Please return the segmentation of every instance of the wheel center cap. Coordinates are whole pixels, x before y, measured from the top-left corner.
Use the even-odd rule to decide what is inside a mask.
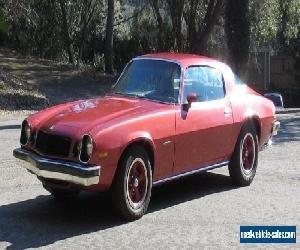
[[[138,187],[139,183],[138,179],[136,178],[135,177],[133,185],[136,189]]]

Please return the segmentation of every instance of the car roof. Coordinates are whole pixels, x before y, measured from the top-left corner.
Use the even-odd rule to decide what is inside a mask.
[[[176,53],[153,53],[151,54],[146,54],[135,58],[132,60],[146,59],[163,60],[170,61],[176,63],[180,65],[182,69],[187,68],[191,66],[202,65],[216,68],[220,70],[225,78],[228,79],[227,90],[230,91],[234,86],[232,81],[233,75],[233,73],[231,69],[227,64],[212,58],[204,56],[192,54]]]
[[[210,63],[208,64],[217,63],[221,63],[219,61],[209,57],[194,54],[174,53],[154,53],[152,54],[148,54],[137,57],[137,59],[147,59],[145,58],[154,59],[159,59],[171,61],[176,62],[184,66],[184,65],[201,64]]]

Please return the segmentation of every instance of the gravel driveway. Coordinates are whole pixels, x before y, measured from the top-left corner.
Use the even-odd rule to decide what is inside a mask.
[[[142,219],[129,223],[124,223],[119,220],[112,211],[109,200],[105,195],[89,194],[82,194],[77,202],[69,204],[57,204],[41,186],[37,179],[16,164],[11,152],[18,144],[20,118],[16,117],[6,120],[0,119],[0,136],[1,140],[0,151],[0,249],[6,248],[11,249],[38,248],[53,249],[83,249],[87,248],[108,249],[212,249],[237,248],[297,248],[299,245],[239,245],[239,225],[295,225],[300,228],[300,179],[299,175],[300,149],[300,114],[281,115],[282,128],[272,148],[261,153],[256,178],[250,187],[238,188],[232,186],[226,168],[184,179],[158,187],[154,189],[149,211]]]

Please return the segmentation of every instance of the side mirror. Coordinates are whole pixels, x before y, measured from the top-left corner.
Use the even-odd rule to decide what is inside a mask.
[[[198,100],[198,97],[196,93],[189,93],[187,97],[188,104],[192,104],[190,103],[195,102]]]
[[[192,103],[197,101],[198,100],[198,96],[197,94],[192,92],[193,93],[189,93],[187,97],[187,103],[185,104],[183,104],[183,108],[186,112],[187,111],[191,108]]]

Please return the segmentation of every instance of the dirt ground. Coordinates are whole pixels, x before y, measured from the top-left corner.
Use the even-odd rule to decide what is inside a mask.
[[[34,91],[47,98],[50,105],[52,105],[75,100],[91,98],[103,95],[109,91],[115,79],[114,76],[98,73],[90,68],[86,68],[79,70],[75,69],[67,64],[63,64],[47,60],[43,60],[31,57],[25,57],[19,56],[16,52],[4,48],[0,48],[0,70],[10,73],[14,76],[25,81],[26,88],[32,89]]]

